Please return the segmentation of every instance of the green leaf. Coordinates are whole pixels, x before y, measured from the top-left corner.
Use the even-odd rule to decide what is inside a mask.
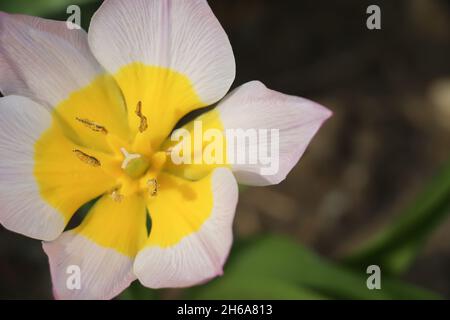
[[[406,210],[391,224],[373,239],[364,245],[355,253],[345,259],[346,265],[357,268],[364,265],[377,264],[386,272],[392,274],[399,274],[407,270],[407,269],[414,260],[425,241],[447,216],[450,212],[450,161],[443,169],[431,182],[413,204]]]
[[[227,276],[226,280],[218,285],[213,285],[197,292],[194,292],[190,298],[205,300],[206,299],[218,299],[229,300],[233,299],[246,300],[265,299],[304,300],[309,300],[313,299],[317,300],[322,299],[328,298],[312,290],[296,285],[291,284],[285,281],[257,276],[246,277],[244,285],[240,276],[232,276]]]
[[[195,299],[437,299],[437,295],[407,284],[382,276],[382,290],[369,290],[366,285],[367,276],[364,269],[359,272],[353,272],[328,262],[289,240],[282,237],[269,236],[251,242],[233,254],[225,271],[224,276],[211,282],[205,286],[191,289],[186,294],[186,298]]]

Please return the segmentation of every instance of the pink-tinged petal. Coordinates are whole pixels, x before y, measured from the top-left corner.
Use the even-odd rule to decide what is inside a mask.
[[[53,107],[65,99],[73,92],[89,84],[103,70],[90,52],[87,42],[87,34],[82,30],[71,30],[67,28],[66,23],[19,15],[12,15],[0,12],[0,89],[4,95],[19,95],[26,96],[48,107]]]
[[[63,21],[52,20],[31,16],[18,14],[11,15],[9,16],[20,22],[22,22],[35,29],[44,32],[50,33],[59,37],[70,43],[72,46],[82,52],[88,53],[90,51],[89,46],[87,40],[87,33],[82,29],[68,29],[67,22]]]
[[[92,19],[89,31],[89,44],[94,54],[100,62],[110,73],[115,74],[125,66],[138,62],[148,66],[152,66],[168,68],[183,75],[188,78],[204,105],[212,104],[222,98],[230,88],[235,76],[235,63],[232,49],[226,34],[211,10],[206,0],[106,0]],[[137,73],[136,77],[143,76]]]
[[[70,231],[65,232],[57,239],[51,242],[42,243],[49,260],[55,298],[61,299],[111,299],[118,295],[137,278],[132,271],[134,258],[137,252],[147,238],[146,221],[146,210],[144,200],[137,196],[127,196],[120,202],[116,202],[109,196],[103,196],[92,208],[80,226]],[[80,277],[78,283],[72,281],[77,280],[72,277],[78,270]],[[79,284],[78,288],[75,284]]]
[[[35,153],[35,144],[43,132],[49,128],[52,120],[48,111],[43,107],[25,97],[13,96],[8,96],[0,99],[0,152],[1,156],[0,167],[0,223],[6,228],[33,238],[44,240],[52,240],[59,236],[65,227],[65,217],[45,202],[40,193],[38,184],[34,175]]]
[[[152,220],[152,229],[147,243],[137,256],[135,261],[134,268],[135,273],[142,284],[150,288],[185,287],[196,285],[222,274],[224,264],[228,256],[232,243],[232,227],[238,196],[237,184],[232,174],[228,169],[221,168],[214,171],[210,176],[195,182],[179,182],[179,177],[163,178],[161,182],[161,189],[153,203],[149,203],[148,207]],[[165,190],[164,185],[174,178],[173,186]],[[212,197],[212,205],[210,209],[203,201],[209,201],[208,197]],[[191,228],[191,232],[185,235],[184,228]]]
[[[250,185],[262,186],[280,183],[297,163],[305,151],[308,145],[321,126],[332,114],[328,109],[312,101],[302,98],[283,94],[266,88],[262,83],[255,81],[241,86],[228,95],[217,107],[224,129],[243,130],[252,129],[268,129],[267,134],[264,134],[254,142],[246,146],[248,151],[259,153],[262,149],[268,152],[272,151],[272,139],[267,138],[271,129],[279,130],[279,160],[277,166],[275,161],[269,162],[274,165],[269,170],[270,164],[262,164],[258,155],[258,164],[252,164],[247,161],[243,164],[238,164],[235,157],[232,169],[239,183]],[[227,155],[230,159],[230,154],[236,154],[243,151],[237,149],[238,143],[232,144],[227,141]]]

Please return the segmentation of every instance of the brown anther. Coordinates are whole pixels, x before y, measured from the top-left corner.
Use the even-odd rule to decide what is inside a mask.
[[[101,164],[99,160],[94,157],[90,156],[87,154],[81,151],[81,150],[76,149],[72,151],[74,152],[73,153],[83,162],[94,167],[98,167],[102,165]]]
[[[139,131],[142,133],[146,131],[148,127],[148,124],[147,119],[142,113],[142,101],[139,101],[136,107],[135,113],[140,119]]]
[[[149,179],[147,182],[147,184],[149,188],[150,196],[153,197],[157,196],[159,187],[159,185],[156,179],[152,178],[154,179]]]
[[[101,133],[106,134],[108,133],[107,129],[103,126],[96,123],[88,119],[78,118],[78,117],[75,119],[90,129],[96,132],[100,132]]]

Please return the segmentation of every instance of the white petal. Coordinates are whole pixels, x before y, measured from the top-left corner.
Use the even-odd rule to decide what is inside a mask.
[[[222,274],[224,264],[228,256],[231,246],[233,237],[232,232],[232,227],[238,196],[238,190],[236,182],[232,174],[228,169],[221,168],[212,172],[211,185],[213,197],[213,207],[210,216],[197,231],[188,235],[175,244],[168,247],[155,245],[147,246],[139,252],[135,260],[134,271],[143,285],[152,288],[177,287],[186,287],[196,285]],[[175,203],[166,203],[169,207],[170,214],[177,215],[182,219],[180,212],[174,212],[170,208],[177,208]],[[158,220],[154,220],[152,215],[152,229],[158,227]],[[151,230],[149,241],[151,241],[152,234]],[[170,233],[171,230],[164,230]],[[177,204],[182,207],[182,203]],[[197,209],[201,211],[201,206]]]
[[[217,109],[220,114],[221,121],[225,129],[252,129],[268,129],[267,134],[262,134],[260,138],[246,145],[247,151],[258,153],[262,150],[272,151],[272,140],[267,138],[272,129],[279,130],[279,157],[275,156],[264,164],[260,163],[261,158],[257,153],[258,163],[252,164],[247,161],[242,164],[238,164],[235,156],[232,168],[239,183],[260,186],[276,184],[282,181],[299,160],[310,142],[325,120],[331,116],[331,112],[323,106],[303,98],[283,94],[266,88],[262,83],[255,81],[241,86],[234,91],[220,103]],[[237,150],[238,144],[233,145],[227,140],[227,156],[230,161],[230,154],[236,154],[242,150]]]
[[[51,116],[45,108],[26,98],[17,96],[8,96],[0,99],[0,153],[2,157],[0,164],[0,223],[8,229],[30,237],[45,240],[53,240],[63,231],[65,224],[65,218],[44,202],[41,197],[34,175],[34,148],[36,140],[40,138],[41,134],[51,126]]]
[[[18,15],[11,15],[0,12],[0,89],[4,95],[21,95],[29,97],[47,106],[55,106],[66,98],[73,92],[89,84],[103,70],[90,52],[87,42],[87,34],[82,30],[69,30],[65,23]]]
[[[132,271],[132,259],[112,249],[102,247],[83,236],[70,231],[63,233],[58,239],[53,242],[42,243],[44,250],[49,257],[49,261],[55,298],[64,300],[69,299],[81,300],[98,299],[112,299],[130,285],[130,283],[136,279]],[[71,276],[76,277],[78,270],[80,277],[79,281],[80,287],[76,287],[78,279],[70,278]]]
[[[235,63],[232,49],[227,36],[205,0],[129,0],[125,1],[115,0],[105,1],[93,18],[89,31],[89,43],[94,54],[103,66],[109,71],[114,74],[124,66],[134,62],[139,62],[152,66],[166,67],[180,73],[189,78],[197,94],[205,105],[211,104],[222,98],[230,88],[235,76]]]

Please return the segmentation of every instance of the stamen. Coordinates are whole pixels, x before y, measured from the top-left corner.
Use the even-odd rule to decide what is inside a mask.
[[[153,178],[154,179],[149,179],[147,182],[148,187],[150,188],[149,191],[151,197],[153,197],[157,196],[159,187],[159,185],[157,181],[157,179]]]
[[[125,197],[121,194],[120,194],[118,190],[114,190],[111,194],[111,197],[113,201],[118,202],[122,202],[124,198]]]
[[[90,129],[96,132],[100,132],[101,133],[106,134],[108,133],[107,129],[103,126],[96,123],[88,119],[78,118],[77,116],[76,120],[80,122]]]
[[[148,124],[147,119],[142,113],[142,101],[139,101],[136,107],[135,113],[140,119],[139,131],[142,133],[146,131],[148,127]]]
[[[101,164],[99,160],[94,157],[88,155],[80,150],[76,149],[74,149],[73,152],[81,161],[85,163],[94,167],[98,167],[102,165]]]

